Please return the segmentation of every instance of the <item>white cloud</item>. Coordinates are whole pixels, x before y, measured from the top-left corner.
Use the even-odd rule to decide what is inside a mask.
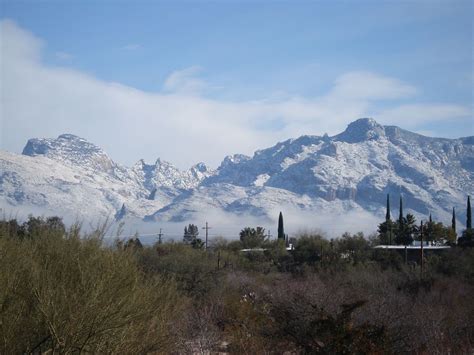
[[[407,104],[379,112],[377,116],[380,122],[383,123],[397,122],[397,124],[408,129],[415,128],[421,124],[439,122],[456,122],[470,116],[472,118],[472,112],[466,107],[449,104]]]
[[[410,85],[395,79],[368,72],[350,72],[337,78],[333,88],[325,95],[313,98],[296,97],[236,102],[206,98],[203,94],[210,88],[199,76],[201,68],[193,67],[174,72],[165,80],[162,93],[150,93],[116,83],[103,81],[78,71],[44,65],[41,61],[42,41],[10,21],[2,21],[0,25],[1,37],[1,76],[2,84],[0,115],[0,148],[19,152],[30,137],[53,137],[66,132],[77,134],[101,146],[117,161],[132,164],[140,158],[153,161],[159,156],[184,168],[200,160],[217,166],[225,155],[236,153],[252,154],[254,150],[272,145],[278,141],[303,134],[338,134],[349,122],[377,111],[374,100],[408,98],[418,91]],[[399,113],[410,118],[408,123],[413,126],[428,119],[424,114],[430,110],[434,116],[441,106],[445,107],[441,119],[467,114],[466,109],[459,106],[426,104],[421,111],[419,106],[406,105],[379,113],[386,124],[400,124]]]
[[[370,72],[357,71],[348,73],[345,74],[336,79],[335,86],[330,95],[339,98],[362,100],[394,99],[410,97],[417,93],[417,88],[393,78],[384,77]]]
[[[163,88],[164,91],[170,93],[177,93],[185,95],[197,95],[204,91],[207,87],[206,83],[198,77],[198,76],[202,70],[202,68],[198,66],[194,66],[180,70],[173,71],[167,78],[164,83]]]

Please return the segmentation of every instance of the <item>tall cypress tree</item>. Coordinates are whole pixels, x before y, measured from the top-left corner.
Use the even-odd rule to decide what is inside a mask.
[[[456,231],[456,222],[455,209],[453,206],[452,215],[452,229],[455,233]]]
[[[468,229],[472,229],[472,218],[471,209],[470,196],[468,196],[467,205],[467,213],[466,228]]]
[[[278,239],[286,240],[285,239],[284,228],[282,212],[281,211],[279,215],[278,226]]]
[[[399,216],[396,231],[395,243],[398,244],[405,244],[405,239],[408,232],[406,227],[405,224],[405,219],[403,215],[403,205],[402,196],[400,196],[399,209]]]
[[[389,196],[391,195],[387,194],[386,211],[386,219],[387,223],[391,218],[390,209],[390,201]]]
[[[403,208],[402,197],[400,196],[399,213],[399,217],[398,221],[400,225],[403,225]]]

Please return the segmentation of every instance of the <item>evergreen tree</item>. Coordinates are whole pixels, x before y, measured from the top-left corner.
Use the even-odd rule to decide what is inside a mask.
[[[405,241],[406,245],[410,244],[413,242],[414,238],[418,235],[419,231],[418,227],[416,224],[416,220],[415,216],[411,214],[407,214],[406,216],[405,223],[406,234]]]
[[[403,215],[403,205],[402,196],[400,196],[399,207],[399,216],[397,226],[395,241],[396,244],[404,244],[405,240],[406,240],[406,236],[405,219]]]
[[[433,234],[435,226],[435,224],[432,219],[432,215],[430,212],[429,219],[429,220],[424,227],[424,240],[429,241],[433,240],[434,239]]]
[[[199,231],[197,226],[193,224],[189,224],[188,227],[185,227],[184,232],[183,238],[183,242],[186,244],[192,244],[199,234]]]
[[[474,247],[474,231],[472,228],[472,216],[471,211],[470,196],[468,196],[467,205],[466,227],[466,229],[462,232],[462,236],[458,239],[458,245],[465,247]]]
[[[456,231],[456,222],[455,209],[453,206],[452,215],[452,229],[455,233]]]
[[[472,229],[472,218],[471,209],[470,196],[468,196],[467,203],[467,209],[466,224],[466,228],[468,229]]]
[[[194,238],[191,243],[191,246],[195,249],[202,249],[204,247],[205,243],[199,238]]]
[[[128,239],[124,246],[123,245],[124,250],[129,250],[136,251],[140,249],[143,249],[143,246],[139,238],[138,232],[136,232],[133,238]]]
[[[396,235],[397,227],[397,226],[394,222],[390,220],[386,220],[385,222],[379,224],[378,229],[378,236],[380,240],[380,243],[386,245],[391,245],[393,242],[393,236]]]
[[[403,224],[403,218],[404,220],[403,213],[403,207],[402,198],[400,195],[399,210],[399,220],[398,218],[399,224]]]
[[[284,229],[283,218],[282,213],[281,211],[279,215],[278,226],[278,239],[285,240],[285,236]]]
[[[391,219],[390,208],[390,203],[389,194],[387,194],[386,209],[386,221],[389,221]]]
[[[253,228],[247,227],[240,231],[240,241],[241,241],[244,248],[254,248],[261,247],[262,245],[265,241],[266,240],[265,229],[261,227]]]
[[[408,245],[412,243],[414,238],[418,233],[418,229],[416,225],[416,221],[415,217],[411,214],[407,214],[406,218],[402,217],[401,221],[399,220],[396,232],[395,243],[399,245]]]
[[[386,244],[391,245],[392,243],[392,234],[395,226],[394,225],[391,219],[390,206],[390,201],[389,194],[387,194],[386,211],[386,215],[385,222],[379,224],[378,229],[378,235],[382,244]]]

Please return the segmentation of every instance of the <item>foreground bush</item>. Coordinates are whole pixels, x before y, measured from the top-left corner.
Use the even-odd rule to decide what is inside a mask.
[[[240,252],[241,242],[227,243],[220,241],[207,251],[178,243],[158,244],[152,247],[142,245],[137,238],[118,242],[110,248],[104,247],[100,238],[104,229],[100,227],[93,235],[80,238],[80,229],[76,226],[67,231],[59,219],[31,218],[22,225],[11,221],[0,223],[0,354],[33,353],[235,353],[258,354],[281,353],[301,354],[368,353],[470,353],[474,347],[473,250],[454,249],[447,253],[427,257],[423,274],[418,266],[404,263],[397,254],[374,254],[362,235],[348,235],[329,241],[317,235],[307,235],[294,242],[295,250],[289,253],[280,241],[266,242],[264,251]]]
[[[131,254],[102,248],[99,238],[80,239],[75,232],[61,236],[45,232],[30,239],[23,239],[0,236],[0,353],[5,354],[49,352],[142,353],[153,351],[167,352],[173,350],[174,340],[170,335],[170,324],[179,311],[180,303],[175,284],[156,277],[144,279],[137,267]]]

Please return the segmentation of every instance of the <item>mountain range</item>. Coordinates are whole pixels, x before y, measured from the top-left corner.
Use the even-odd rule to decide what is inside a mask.
[[[216,219],[251,217],[255,220],[270,221],[276,220],[279,210],[295,217],[295,223],[324,222],[324,216],[346,219],[347,229],[358,224],[347,219],[360,213],[381,220],[385,214],[386,195],[391,194],[393,213],[397,214],[399,196],[403,196],[405,210],[425,220],[431,212],[433,218],[446,223],[450,221],[452,208],[456,207],[459,225],[464,224],[466,196],[474,194],[474,136],[455,139],[426,137],[394,126],[383,126],[368,117],[351,122],[343,133],[333,136],[305,136],[280,142],[269,148],[256,151],[253,156],[237,154],[226,157],[215,171],[201,162],[184,171],[159,158],[152,164],[140,160],[130,168],[114,162],[101,148],[73,134],[64,134],[54,139],[38,138],[29,139],[21,155],[0,150],[0,207],[7,213],[60,215],[64,217],[88,220],[110,217],[126,221],[131,219],[149,222],[183,222],[196,220],[212,213]],[[307,216],[306,222],[298,221],[296,216]]]

